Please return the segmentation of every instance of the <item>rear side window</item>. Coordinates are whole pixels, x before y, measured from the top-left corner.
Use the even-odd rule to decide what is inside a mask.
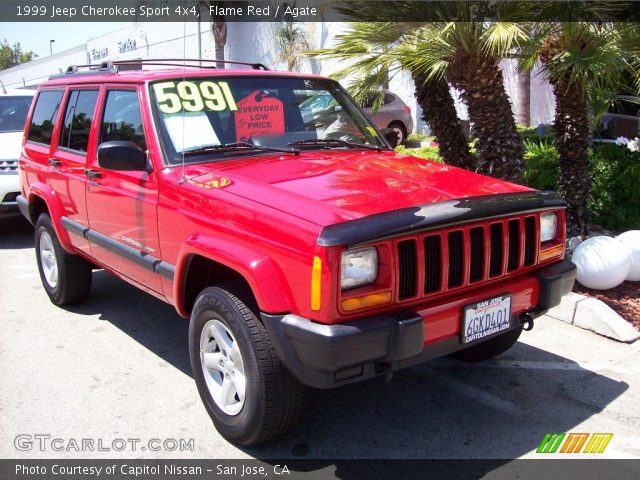
[[[142,122],[137,91],[125,90],[110,90],[108,92],[104,112],[100,142],[112,141],[116,140],[133,142],[140,146],[142,150],[146,150],[146,144]]]
[[[29,128],[27,139],[29,141],[50,145],[54,128],[58,114],[63,93],[63,91],[43,91],[38,95],[34,111]]]
[[[82,152],[86,152],[96,103],[98,95],[98,90],[75,90],[71,92],[67,105],[63,129],[61,134],[60,147],[62,147]]]

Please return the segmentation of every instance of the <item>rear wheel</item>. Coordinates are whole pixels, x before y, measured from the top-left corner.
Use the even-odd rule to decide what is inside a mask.
[[[35,232],[35,247],[38,267],[42,283],[49,298],[54,305],[63,306],[81,302],[87,298],[90,292],[92,276],[92,268],[91,264],[79,256],[67,253],[61,246],[50,218],[47,214],[42,214],[37,220]]]
[[[513,346],[517,341],[522,331],[521,327],[485,341],[478,344],[452,354],[453,357],[466,362],[476,362],[490,359],[505,352]]]
[[[264,328],[254,312],[241,300],[226,289],[212,287],[204,290],[196,300],[191,317],[189,331],[190,357],[193,374],[201,398],[216,428],[226,439],[241,445],[256,445],[283,433],[295,423],[302,414],[303,402],[303,388],[281,364]]]
[[[407,131],[405,126],[400,122],[393,122],[387,127],[393,129],[396,133],[398,137],[398,145],[402,145],[407,138]]]

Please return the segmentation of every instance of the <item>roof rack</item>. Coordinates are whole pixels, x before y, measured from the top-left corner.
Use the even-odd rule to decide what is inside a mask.
[[[241,65],[251,66],[253,70],[269,70],[264,64],[238,61],[222,60],[196,59],[189,59],[171,58],[169,59],[143,59],[123,60],[107,61],[97,64],[72,65],[68,67],[64,73],[54,75],[48,78],[52,79],[59,78],[71,75],[85,75],[111,73],[115,74],[122,70],[142,69],[143,65],[168,66],[193,68],[216,69],[218,64]],[[87,69],[81,71],[80,69]]]

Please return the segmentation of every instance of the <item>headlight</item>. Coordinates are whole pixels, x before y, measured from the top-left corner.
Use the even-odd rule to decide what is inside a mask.
[[[343,290],[373,283],[376,280],[378,271],[378,257],[376,248],[372,247],[368,247],[354,250],[348,250],[342,253],[341,266],[341,287]]]
[[[540,239],[541,243],[552,240],[556,237],[557,225],[557,217],[555,213],[549,214],[542,214],[540,218],[540,224],[541,228],[540,235]]]

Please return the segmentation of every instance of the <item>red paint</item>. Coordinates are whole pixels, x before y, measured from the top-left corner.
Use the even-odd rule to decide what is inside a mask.
[[[339,263],[342,247],[323,248],[317,245],[317,237],[324,226],[385,211],[463,197],[523,191],[530,189],[448,166],[389,151],[304,150],[299,156],[270,153],[218,162],[166,167],[153,125],[147,90],[148,82],[165,79],[234,75],[310,77],[305,75],[270,72],[214,70],[184,72],[180,70],[77,76],[43,82],[40,89],[74,85],[97,86],[100,90],[95,119],[100,119],[107,87],[132,88],[138,92],[152,172],[119,172],[102,170],[103,178],[88,181],[82,173],[84,168],[100,169],[96,159],[98,121],[94,121],[87,158],[69,157],[58,149],[55,139],[49,148],[25,141],[20,166],[23,194],[33,202],[37,196],[46,202],[64,248],[91,259],[135,285],[175,306],[182,315],[189,316],[182,302],[184,277],[191,255],[201,255],[241,273],[251,287],[261,310],[272,313],[289,312],[324,323],[336,323],[399,308],[413,308],[424,316],[427,341],[457,334],[461,305],[509,291],[513,294],[515,313],[535,305],[538,293],[530,273],[536,266],[520,271],[514,279],[466,284],[454,292],[444,292],[428,297],[421,297],[347,315],[340,313]],[[176,267],[173,281],[141,268],[74,235],[69,235],[60,225],[60,217],[67,216],[120,242],[146,247],[157,258]],[[376,284],[358,289],[352,294],[389,289],[397,293],[395,239],[376,243],[380,256],[380,271]],[[316,313],[310,310],[311,266],[315,255],[322,259],[322,309]],[[53,156],[61,158],[64,168],[54,169],[46,163]],[[252,105],[254,95],[239,101],[237,106]],[[224,188],[203,188],[225,178]],[[273,115],[274,134],[280,131],[279,116]],[[255,133],[251,128],[242,129],[240,137]],[[564,241],[564,232],[560,233],[556,242]],[[53,135],[58,136],[59,124]]]

